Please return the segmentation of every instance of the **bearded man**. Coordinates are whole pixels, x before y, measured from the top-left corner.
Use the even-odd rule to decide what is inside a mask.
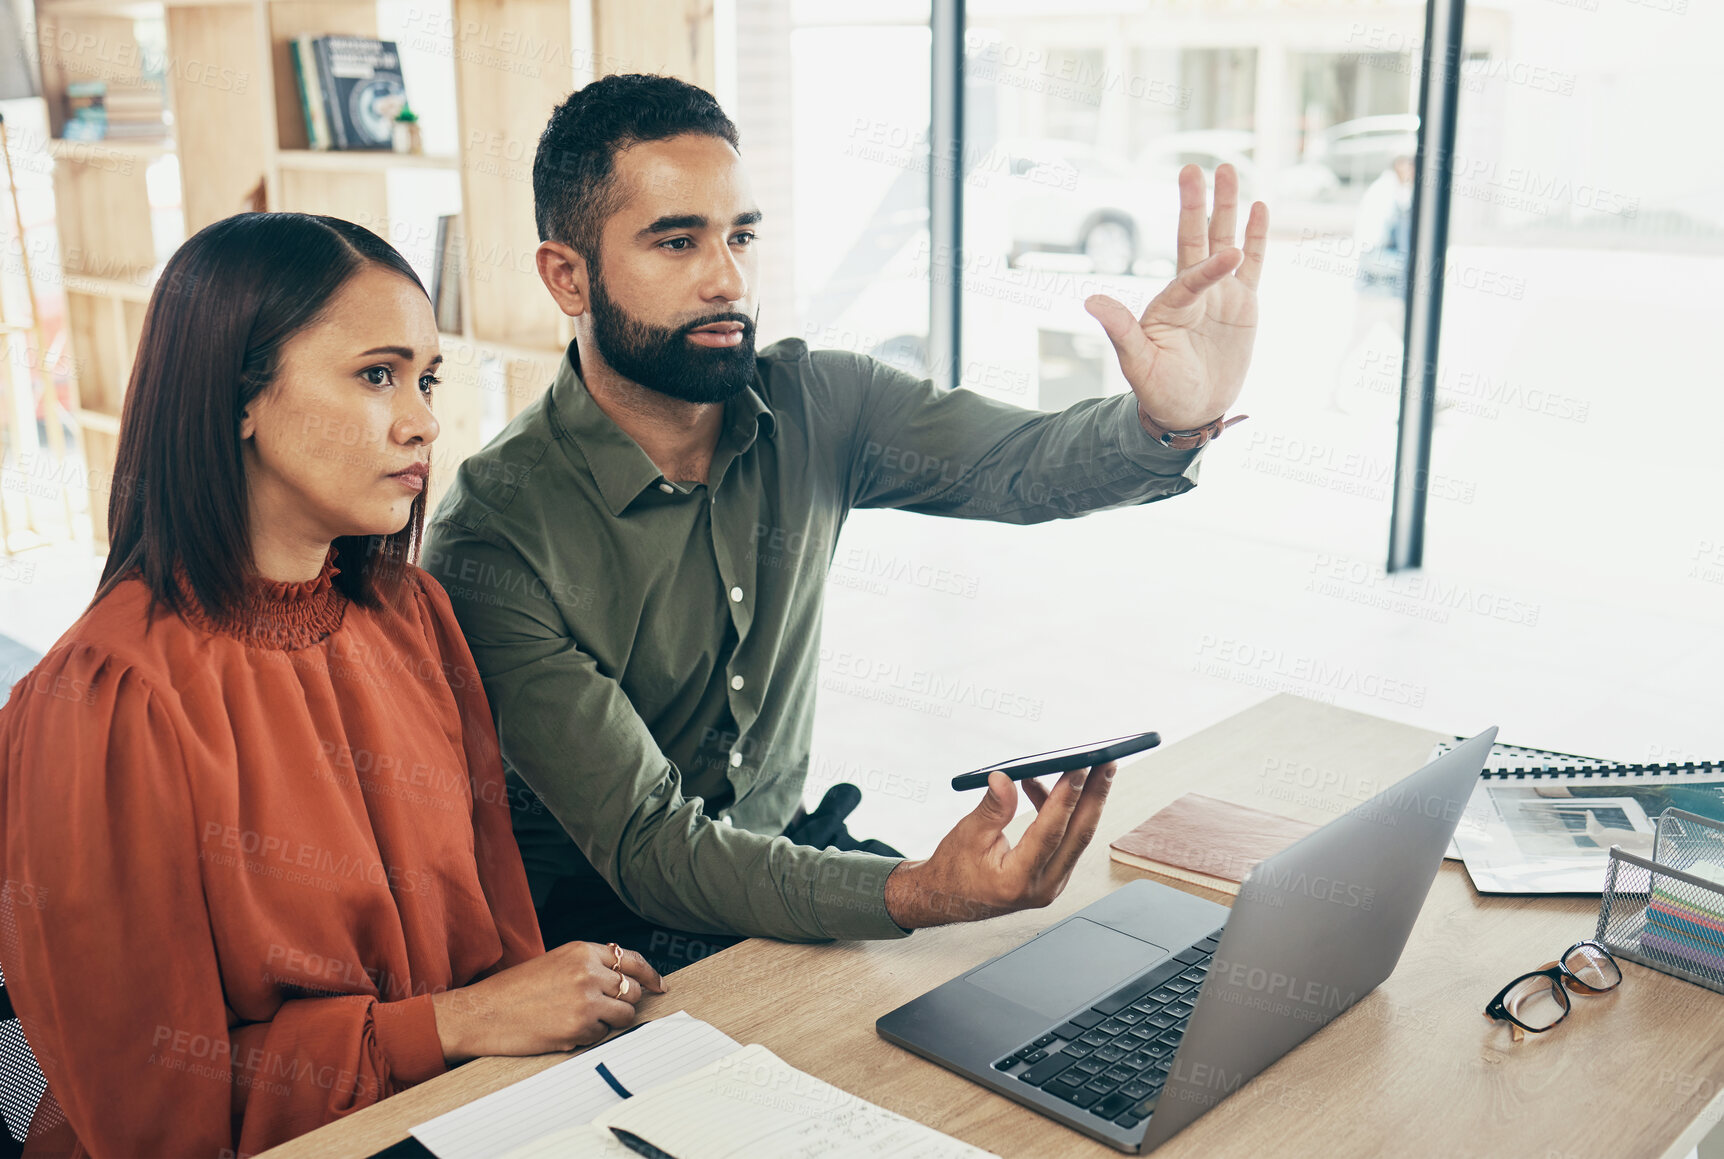
[[[851,839],[841,820],[854,797],[801,813],[814,716],[823,594],[832,550],[848,512],[865,506],[1025,524],[1165,498],[1192,488],[1201,446],[1221,431],[1250,361],[1269,218],[1261,203],[1251,207],[1243,248],[1236,248],[1237,175],[1222,165],[1206,230],[1204,177],[1195,165],[1180,173],[1179,274],[1139,317],[1105,296],[1085,303],[1114,343],[1131,392],[1040,414],[918,379],[864,355],[812,349],[794,338],[755,350],[756,252],[763,227],[731,122],[708,92],[667,76],[612,75],[580,89],[553,112],[534,159],[538,273],[576,332],[553,386],[461,467],[428,532],[423,563],[446,587],[486,687],[511,784],[516,832],[548,947],[575,939],[633,945],[664,973],[742,935],[808,940],[900,937],[918,927],[991,916],[1052,902],[1097,828],[1113,767],[1067,772],[1051,789],[1024,783],[1039,814],[1016,846],[1002,835],[1017,806],[1015,783],[996,772],[982,800],[923,861],[904,860],[883,843]]]

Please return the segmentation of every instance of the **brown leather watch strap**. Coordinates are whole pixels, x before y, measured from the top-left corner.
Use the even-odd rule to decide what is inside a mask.
[[[1147,415],[1140,403],[1137,409],[1141,426],[1161,445],[1177,450],[1189,450],[1199,448],[1218,436],[1226,429],[1250,417],[1242,414],[1229,418],[1220,417],[1198,428],[1170,431],[1162,427]]]

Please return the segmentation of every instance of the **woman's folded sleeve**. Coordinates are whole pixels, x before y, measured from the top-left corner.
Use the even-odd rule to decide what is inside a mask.
[[[172,693],[158,690],[136,669],[92,646],[70,644],[51,653],[25,680],[0,717],[0,858],[7,884],[0,914],[0,961],[23,1028],[55,1097],[83,1146],[93,1156],[248,1154],[315,1127],[444,1069],[429,996],[386,1004],[364,996],[299,999],[282,1004],[272,1021],[236,1025],[224,994],[203,888],[202,849],[181,740],[186,725]]]

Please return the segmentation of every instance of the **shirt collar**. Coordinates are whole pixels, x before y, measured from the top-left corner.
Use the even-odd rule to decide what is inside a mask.
[[[578,356],[575,342],[569,342],[551,390],[553,424],[576,442],[612,515],[620,517],[643,491],[663,481],[662,473],[637,443],[598,406],[585,386],[575,362]],[[725,420],[719,446],[732,439],[736,456],[748,451],[761,431],[769,437],[776,433],[776,416],[761,395],[758,371],[753,382],[726,405]]]

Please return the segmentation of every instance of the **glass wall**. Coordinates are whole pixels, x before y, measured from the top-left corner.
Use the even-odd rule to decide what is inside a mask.
[[[1724,6],[1692,0],[1498,0],[1467,19],[1492,16],[1504,27],[1504,52],[1469,64],[1461,87],[1433,461],[1473,501],[1432,504],[1425,557],[1488,569],[1511,597],[1539,589],[1565,594],[1589,610],[1565,632],[1540,631],[1538,644],[1577,679],[1608,683],[1621,710],[1661,722],[1635,757],[1669,759],[1683,721],[1718,720],[1720,680],[1715,653],[1698,645],[1696,625],[1724,625],[1724,397],[1716,368],[1716,316],[1724,295],[1724,161],[1705,96],[1724,29]],[[1599,648],[1633,640],[1633,664],[1598,665]],[[1656,622],[1631,631],[1619,608]]]
[[[928,0],[848,6],[805,0],[738,0],[738,89],[736,110],[743,151],[764,215],[761,230],[761,343],[798,335],[815,347],[840,348],[870,354],[919,371],[925,366],[929,308],[928,244],[930,41]]]
[[[1415,151],[1420,4],[1189,2],[1037,4],[974,0],[968,7],[968,159],[963,317],[964,384],[1045,410],[1125,388],[1109,343],[1081,304],[1091,293],[1105,293],[1139,310],[1172,277],[1180,167],[1196,162],[1209,180],[1224,161],[1240,173],[1242,199],[1269,203],[1272,229],[1253,372],[1241,404],[1253,420],[1214,448],[1203,501],[1220,519],[1268,523],[1302,545],[1375,559],[1385,543],[1393,456],[1393,408],[1357,386],[1361,366],[1381,346],[1399,341],[1410,167],[1394,163]]]
[[[1241,407],[1253,417],[1207,452],[1203,487],[1167,507],[1027,528],[864,511],[852,515],[833,563],[811,803],[825,784],[845,776],[865,789],[855,833],[876,828],[918,850],[973,803],[948,790],[940,774],[1082,738],[1212,718],[1263,692],[1245,679],[1208,680],[1193,672],[1207,657],[1200,627],[1134,611],[1149,585],[1162,608],[1185,603],[1184,584],[1219,592],[1201,568],[1161,569],[1166,552],[1218,551],[1217,525],[1298,547],[1297,570],[1318,552],[1377,560],[1386,541],[1394,422],[1345,395],[1348,354],[1399,302],[1392,272],[1359,274],[1357,231],[1374,251],[1389,244],[1398,205],[1393,159],[1414,149],[1419,4],[1170,2],[968,0],[962,157],[933,158],[963,180],[961,387],[1042,411],[1126,389],[1109,342],[1082,302],[1100,291],[1140,309],[1172,276],[1180,166],[1234,164],[1247,197],[1271,203],[1273,228],[1255,362]],[[864,271],[902,269],[854,296],[872,338],[913,334],[890,316],[925,309],[929,271],[924,238],[926,78],[898,83],[907,59],[921,67],[925,49],[891,51],[846,30],[838,66],[828,53],[801,58],[822,30],[799,26],[796,69],[822,91],[795,100],[846,102],[797,139],[797,269],[839,268],[851,237],[880,202],[827,214],[846,195],[893,187],[856,161],[901,168],[893,211],[904,232],[872,231],[878,240]],[[1231,620],[1229,630],[1256,644],[1277,643],[1276,627]],[[1389,38],[1366,34],[1361,7],[1399,20]],[[923,259],[897,268],[910,228]],[[1277,591],[1261,582],[1244,598],[1271,605]],[[848,336],[811,333],[813,345],[847,345]],[[798,301],[808,308],[807,288],[823,278],[798,276]],[[1157,712],[1147,718],[1141,705],[1153,686]],[[1063,638],[1081,654],[1061,658]]]
[[[1201,487],[1165,505],[1025,528],[857,511],[833,557],[810,803],[835,779],[862,785],[865,804],[850,826],[920,854],[973,802],[944,787],[949,773],[1027,751],[1153,726],[1172,738],[1279,691],[1429,725],[1512,723],[1517,741],[1624,758],[1701,756],[1716,708],[1715,642],[1724,623],[1724,459],[1715,448],[1724,402],[1708,371],[1709,313],[1724,291],[1724,158],[1693,124],[1723,17],[1688,0],[1474,0],[1459,61],[1460,113],[1425,569],[1385,576],[1408,278],[1411,210],[1424,4],[1399,0],[1070,0],[967,0],[964,153],[931,164],[963,180],[961,387],[1043,411],[1127,389],[1108,341],[1082,302],[1103,292],[1139,311],[1172,277],[1180,166],[1231,163],[1272,216],[1254,359],[1238,409],[1252,417],[1205,451]],[[866,350],[921,369],[929,283],[952,275],[927,253],[927,5],[877,21],[806,0],[794,6],[794,150],[794,317],[774,321],[814,345]]]

